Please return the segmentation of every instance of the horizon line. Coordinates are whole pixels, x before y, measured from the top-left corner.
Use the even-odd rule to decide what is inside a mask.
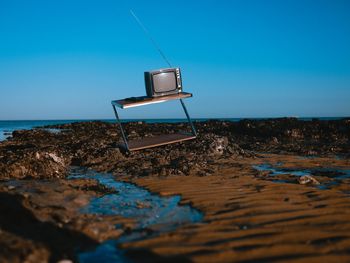
[[[270,117],[272,116],[266,117],[198,117],[190,118],[193,120],[200,120],[221,119],[271,119],[292,118],[302,119],[325,118],[350,118],[350,115],[346,116],[286,116]],[[10,121],[96,121],[106,121],[115,120],[115,118],[86,118],[78,119],[74,118],[70,119],[71,118],[67,119],[0,119],[1,122]],[[122,120],[124,121],[131,120],[184,120],[187,118],[126,118]]]

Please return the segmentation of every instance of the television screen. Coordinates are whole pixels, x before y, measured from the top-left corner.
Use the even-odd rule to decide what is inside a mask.
[[[176,77],[174,73],[175,72],[166,72],[162,73],[156,74],[153,76],[153,83],[154,91],[157,93],[172,91],[177,89],[177,86]]]

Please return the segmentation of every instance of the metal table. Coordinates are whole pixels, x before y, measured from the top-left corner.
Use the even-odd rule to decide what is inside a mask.
[[[119,125],[121,131],[123,142],[122,146],[125,150],[129,151],[133,151],[147,148],[156,147],[162,145],[174,143],[182,141],[194,139],[197,137],[197,133],[189,115],[185,105],[183,99],[187,98],[192,97],[192,93],[181,92],[181,93],[170,95],[152,98],[148,97],[138,97],[133,100],[124,99],[120,100],[115,100],[111,102],[115,115],[117,121]],[[191,134],[178,133],[161,135],[156,137],[144,138],[140,140],[136,140],[128,141],[127,137],[124,130],[120,119],[117,111],[117,107],[123,109],[124,109],[152,104],[169,101],[171,100],[180,100],[183,109],[185,113],[192,132]]]

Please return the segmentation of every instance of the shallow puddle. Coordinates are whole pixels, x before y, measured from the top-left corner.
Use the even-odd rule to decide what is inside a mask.
[[[271,173],[268,175],[272,176],[284,174],[289,174],[297,176],[309,175],[310,174],[308,170],[293,170],[280,168],[276,168],[269,164],[262,164],[258,165],[253,165],[253,168],[259,171],[268,171]],[[279,163],[278,166],[282,165],[283,164]]]
[[[268,176],[277,178],[273,182],[284,183],[294,183],[289,180],[282,180],[278,178],[278,176],[285,175],[290,175],[298,177],[308,175],[327,178],[324,182],[321,182],[321,184],[316,186],[317,188],[322,189],[328,189],[342,182],[343,180],[350,179],[350,170],[346,169],[340,169],[332,167],[328,168],[303,169],[296,169],[298,168],[292,169],[288,168],[274,167],[272,165],[264,163],[266,164],[253,165],[253,168],[259,171],[265,171],[269,172]],[[282,164],[281,162],[276,166],[281,166]]]
[[[80,262],[131,262],[125,256],[123,252],[118,248],[118,244],[125,242],[149,238],[165,232],[172,231],[178,227],[187,224],[199,222],[203,219],[203,214],[197,210],[188,205],[180,205],[181,196],[162,197],[136,185],[120,181],[116,181],[114,175],[107,173],[100,173],[90,170],[79,168],[72,168],[69,179],[82,178],[98,180],[100,184],[117,191],[117,193],[107,194],[101,197],[95,198],[86,206],[81,209],[81,213],[89,213],[103,215],[116,215],[135,219],[137,225],[136,229],[122,236],[117,240],[110,240],[103,243],[97,247],[95,251],[80,252],[78,256]]]

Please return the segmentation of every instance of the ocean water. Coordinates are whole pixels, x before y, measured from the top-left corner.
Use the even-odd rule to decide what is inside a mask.
[[[10,137],[13,131],[18,130],[27,130],[31,129],[35,127],[40,127],[48,125],[61,124],[76,122],[78,122],[81,120],[31,120],[19,121],[15,120],[17,121],[0,121],[0,141],[4,140],[9,137]]]
[[[16,130],[29,130],[29,129],[42,127],[47,125],[64,124],[76,122],[84,122],[98,120],[96,121],[115,122],[115,119],[92,119],[90,120],[12,120],[0,121],[0,141],[4,140],[11,136],[12,132]],[[126,119],[122,122],[137,121],[144,121],[148,123],[169,123],[186,122],[188,119]],[[231,121],[235,122],[247,118],[210,118],[210,120],[220,120]],[[342,119],[342,117],[321,117],[320,120],[333,120]],[[204,121],[209,120],[208,118],[193,118],[192,121]],[[314,119],[311,117],[307,117],[298,119],[308,121]],[[268,119],[266,118],[248,118],[251,119]]]

